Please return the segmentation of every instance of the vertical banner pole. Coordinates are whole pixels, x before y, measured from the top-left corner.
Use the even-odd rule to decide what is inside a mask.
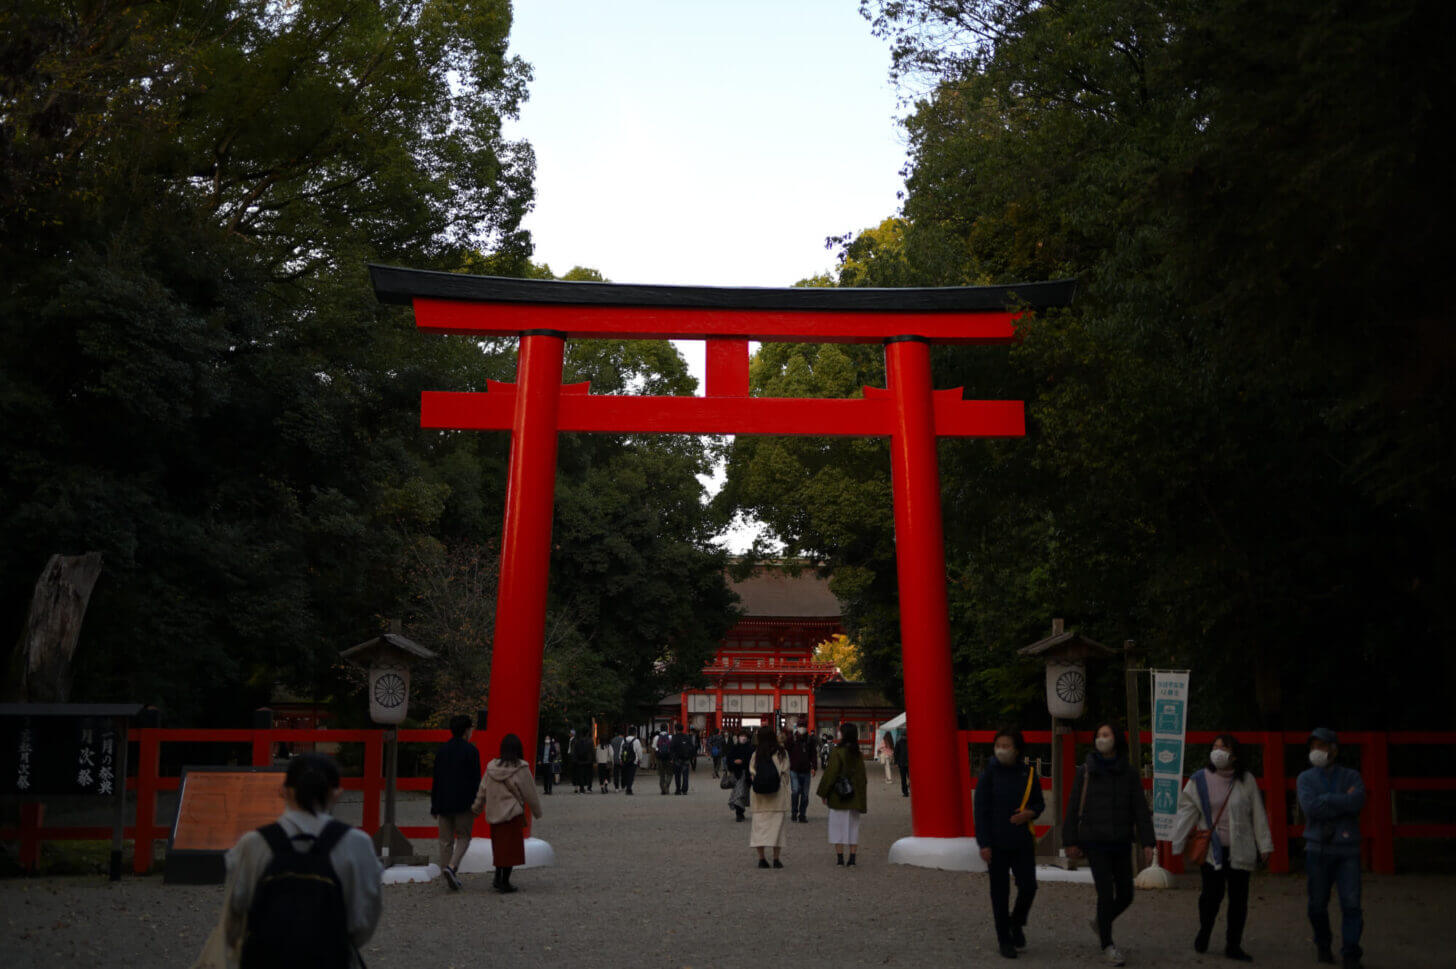
[[[481,744],[483,763],[498,754],[501,738],[512,732],[521,738],[527,764],[534,766],[537,738],[557,454],[557,418],[564,354],[564,333],[531,330],[521,336],[517,370],[517,389],[512,431],[488,702],[488,726]],[[480,834],[487,830],[483,817],[476,822]]]
[[[957,748],[952,669],[949,636],[941,500],[928,342],[919,338],[897,338],[886,344],[887,385],[893,401],[891,446],[897,568],[907,726],[915,726],[915,740],[909,742],[913,785],[911,809],[913,834],[919,838],[957,838],[965,835],[959,775],[969,770],[965,750]]]

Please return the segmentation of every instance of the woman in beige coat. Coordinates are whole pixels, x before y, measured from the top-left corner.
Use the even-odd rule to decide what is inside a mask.
[[[753,814],[749,845],[757,850],[759,868],[784,868],[779,856],[785,841],[785,821],[791,806],[788,754],[778,740],[772,727],[764,726],[759,729],[756,751],[750,760],[748,769],[750,784],[750,808]],[[760,792],[760,788],[768,785],[767,775],[777,772],[777,786],[771,791]],[[765,848],[772,848],[772,867],[765,856]],[[766,774],[762,781],[758,778],[760,774]]]
[[[532,776],[524,758],[522,742],[513,732],[502,739],[499,758],[489,761],[472,807],[475,815],[484,811],[489,824],[495,875],[493,887],[502,894],[518,891],[510,882],[512,868],[525,864],[524,845],[525,812],[528,808],[534,818],[542,817],[542,809]]]
[[[1247,914],[1251,872],[1273,852],[1273,841],[1256,777],[1244,768],[1236,738],[1226,733],[1215,738],[1208,767],[1195,773],[1181,792],[1174,831],[1171,840],[1174,853],[1181,854],[1195,830],[1212,831],[1208,852],[1200,868],[1202,888],[1199,898],[1200,927],[1193,944],[1198,953],[1206,952],[1224,896],[1228,895],[1225,956],[1238,961],[1252,961],[1241,945]]]

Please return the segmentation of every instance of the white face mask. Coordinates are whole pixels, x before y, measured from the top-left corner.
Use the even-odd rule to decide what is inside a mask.
[[[1095,746],[1098,752],[1104,756],[1108,756],[1112,755],[1116,747],[1116,742],[1114,738],[1110,737],[1098,736],[1095,740]]]
[[[1216,769],[1223,769],[1229,766],[1232,760],[1232,756],[1231,752],[1225,749],[1218,748],[1211,750],[1210,757],[1210,761]]]
[[[1329,759],[1329,752],[1325,750],[1313,749],[1309,753],[1309,761],[1311,765],[1317,768],[1322,768],[1328,765]]]
[[[796,730],[796,734],[801,735],[805,734],[806,732],[805,728],[799,726]]]
[[[1003,765],[1011,765],[1015,762],[1016,756],[1016,752],[1014,748],[1006,747],[996,747],[994,753],[997,761]]]

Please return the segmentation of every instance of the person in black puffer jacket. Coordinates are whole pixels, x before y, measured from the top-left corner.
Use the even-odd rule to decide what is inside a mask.
[[[1018,949],[1026,947],[1024,930],[1037,889],[1033,821],[1043,813],[1045,805],[1042,788],[1034,768],[1023,760],[1024,742],[1021,731],[1005,726],[994,737],[993,757],[980,775],[974,795],[975,831],[981,857],[989,865],[990,893],[999,948],[1003,957],[1016,958]],[[1017,899],[1014,911],[1009,911],[1010,875],[1016,876]]]
[[[1105,964],[1121,966],[1126,962],[1111,938],[1112,921],[1132,903],[1133,877],[1130,847],[1135,841],[1144,847],[1145,862],[1151,863],[1155,842],[1151,815],[1138,770],[1128,763],[1126,737],[1119,725],[1105,721],[1096,728],[1094,743],[1096,748],[1076,774],[1068,802],[1063,838],[1069,857],[1087,856],[1097,893],[1096,926]]]
[[[754,748],[746,733],[740,733],[736,742],[728,748],[724,769],[731,771],[736,779],[741,779],[748,767],[748,763],[754,752]],[[735,820],[741,822],[745,820],[745,813],[746,805],[742,806],[732,806],[736,816]]]

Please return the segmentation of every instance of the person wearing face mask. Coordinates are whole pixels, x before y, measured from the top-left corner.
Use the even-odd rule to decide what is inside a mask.
[[[1094,748],[1077,772],[1071,789],[1062,837],[1068,857],[1088,859],[1097,893],[1097,913],[1091,925],[1099,938],[1105,965],[1125,966],[1125,957],[1112,940],[1113,920],[1130,906],[1133,896],[1133,876],[1130,846],[1134,843],[1142,844],[1146,863],[1151,863],[1156,842],[1151,815],[1138,769],[1128,763],[1126,738],[1120,727],[1105,721],[1095,729]]]
[[[807,730],[807,720],[800,719],[787,745],[789,756],[792,793],[790,821],[806,823],[810,780],[817,771],[818,761],[817,746]]]
[[[1225,733],[1215,738],[1208,767],[1194,774],[1180,794],[1175,826],[1171,841],[1174,854],[1181,854],[1195,828],[1210,832],[1207,854],[1200,866],[1201,890],[1198,903],[1200,927],[1193,946],[1198,953],[1206,952],[1226,890],[1228,897],[1225,956],[1240,961],[1253,961],[1240,945],[1246,920],[1250,879],[1253,869],[1273,852],[1273,842],[1256,778],[1242,766],[1239,745],[1233,736]]]
[[[1045,809],[1043,792],[1035,769],[1023,759],[1024,741],[1020,730],[1004,726],[994,737],[993,756],[980,775],[974,794],[975,832],[982,860],[988,864],[992,910],[1000,953],[1005,958],[1017,958],[1017,950],[1026,947],[1024,930],[1037,889],[1033,822]],[[1010,878],[1014,874],[1018,893],[1014,910],[1010,909]]]
[[[733,772],[735,783],[729,802],[735,814],[735,821],[740,822],[745,821],[745,811],[748,805],[747,774],[748,763],[754,752],[754,748],[746,733],[740,733],[735,744],[729,747],[724,769]]]
[[[1319,962],[1334,963],[1331,926],[1328,913],[1329,897],[1332,887],[1337,891],[1342,915],[1342,954],[1344,969],[1357,969],[1361,966],[1363,922],[1361,903],[1361,840],[1359,817],[1366,797],[1361,774],[1335,762],[1338,751],[1337,733],[1323,726],[1312,731],[1308,741],[1310,767],[1299,775],[1296,786],[1299,805],[1307,820],[1304,830],[1309,919],[1313,928]]]

